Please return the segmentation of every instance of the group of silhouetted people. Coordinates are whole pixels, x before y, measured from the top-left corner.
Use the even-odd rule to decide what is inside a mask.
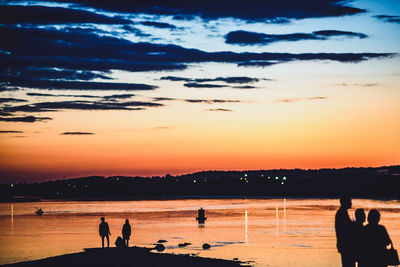
[[[386,256],[387,245],[393,244],[384,226],[378,224],[380,220],[380,215],[379,211],[375,209],[371,209],[368,214],[368,224],[364,225],[366,218],[364,209],[357,209],[355,212],[355,221],[351,220],[347,210],[352,207],[351,198],[347,197],[341,197],[340,202],[341,206],[338,210],[335,217],[335,226],[337,241],[337,247],[338,251],[341,255],[342,263],[342,267],[355,267],[357,262],[359,267],[387,267]]]
[[[131,226],[128,219],[126,219],[124,224],[122,228],[122,238],[120,237],[117,238],[116,243],[117,247],[128,247],[129,245],[129,241],[131,234]],[[104,217],[101,217],[101,222],[99,225],[99,234],[101,238],[102,242],[102,246],[104,249],[104,238],[108,239],[107,240],[107,247],[109,247],[109,237],[111,234],[108,223],[106,222]]]

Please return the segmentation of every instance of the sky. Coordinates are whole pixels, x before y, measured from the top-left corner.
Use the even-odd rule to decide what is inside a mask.
[[[298,0],[266,1],[208,0],[194,1],[136,0],[12,1],[0,1],[0,139],[0,183],[28,182],[96,175],[152,176],[170,174],[174,175],[206,170],[249,170],[291,168],[316,169],[321,168],[370,167],[400,164],[400,2],[392,0],[376,1]]]

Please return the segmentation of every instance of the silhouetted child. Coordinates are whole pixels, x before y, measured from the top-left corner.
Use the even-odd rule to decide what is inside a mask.
[[[363,250],[364,242],[364,224],[366,217],[364,210],[364,209],[360,208],[355,211],[355,221],[353,224],[353,233],[354,243],[353,241],[354,247],[354,262],[358,262],[358,266],[361,266],[360,263],[363,257],[362,252],[363,254],[364,248]]]
[[[383,225],[379,225],[380,218],[380,214],[378,210],[372,208],[368,215],[368,224],[364,227],[365,249],[365,259],[362,260],[362,266],[373,267],[385,267],[387,266],[385,257],[385,253],[388,245],[392,243],[386,229]]]
[[[111,235],[109,228],[109,226],[107,222],[105,222],[105,218],[103,217],[101,217],[101,223],[99,225],[99,234],[102,240],[102,246],[104,249],[104,239],[106,236],[107,242],[107,247],[109,247],[109,235]]]
[[[131,234],[131,227],[129,223],[129,221],[130,220],[126,219],[125,223],[122,228],[122,232],[123,240],[127,248],[129,245],[129,241]]]
[[[337,248],[339,253],[341,254],[342,264],[343,267],[355,267],[353,247],[353,223],[350,219],[347,210],[351,208],[352,203],[351,202],[351,198],[347,197],[341,197],[340,200],[341,207],[338,210],[335,216],[335,228],[337,240]]]

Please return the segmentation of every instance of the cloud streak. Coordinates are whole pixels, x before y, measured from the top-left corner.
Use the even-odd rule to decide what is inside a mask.
[[[61,135],[94,135],[94,133],[90,132],[65,132],[63,133],[59,134]]]
[[[374,17],[384,22],[395,23],[399,24],[400,22],[400,16],[383,15],[378,15],[374,16]]]
[[[0,24],[18,24],[22,23],[37,24],[61,24],[84,23],[107,24],[128,24],[132,21],[116,16],[112,17],[98,14],[96,13],[83,10],[74,9],[59,7],[51,7],[35,5],[36,6],[8,5],[0,5]]]
[[[43,121],[52,120],[51,118],[47,117],[41,117],[29,116],[25,116],[23,117],[0,117],[0,121],[11,122],[27,122],[31,123],[39,121]]]
[[[218,112],[233,112],[233,110],[224,108],[218,108],[216,109],[208,109],[205,111]]]
[[[9,130],[3,130],[1,131],[0,132],[1,133],[23,133],[23,131],[19,131]]]
[[[249,21],[281,22],[285,22],[289,19],[296,19],[352,15],[367,12],[363,9],[356,8],[349,6],[350,0],[338,1],[340,0],[309,0],[300,2],[295,0],[290,0],[272,1],[267,4],[260,4],[260,2],[255,0],[250,0],[245,3],[238,0],[220,0],[217,5],[214,0],[192,1],[175,1],[153,0],[135,0],[134,4],[129,5],[125,0],[115,0],[111,3],[99,0],[73,0],[69,2],[77,3],[79,5],[117,12],[128,13],[141,13],[155,15],[176,15],[180,18],[186,18],[190,19],[194,16],[199,16],[206,20],[211,20],[221,18],[234,18]],[[54,0],[56,1],[63,2],[62,0]]]
[[[267,45],[276,42],[284,41],[288,41],[292,42],[294,41],[309,40],[326,40],[332,37],[356,37],[362,39],[368,37],[365,34],[346,31],[329,30],[317,31],[310,33],[304,33],[282,34],[267,34],[240,30],[229,32],[225,37],[225,42],[229,44],[243,45]]]
[[[326,97],[321,96],[317,96],[315,97],[298,98],[283,98],[276,100],[276,102],[283,103],[288,103],[300,101],[307,100],[324,100],[328,98]]]

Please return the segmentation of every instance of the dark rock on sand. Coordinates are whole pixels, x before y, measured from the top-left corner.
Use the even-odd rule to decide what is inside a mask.
[[[189,245],[191,245],[191,243],[185,242],[186,243],[182,243],[178,244],[178,247],[185,247]]]
[[[157,244],[155,247],[155,249],[159,252],[161,252],[165,250],[165,246],[161,244]]]
[[[165,243],[169,241],[166,240],[158,240],[157,243]]]
[[[102,267],[116,266],[121,267],[135,266],[146,267],[154,266],[195,267],[232,267],[249,266],[247,265],[242,265],[238,262],[226,260],[197,257],[193,257],[188,255],[180,255],[153,253],[149,251],[152,249],[137,247],[131,247],[129,248],[108,248],[104,249],[98,248],[90,249],[86,249],[85,252],[69,254],[37,260],[25,262],[6,265],[2,265],[5,267],[85,267],[89,266]]]
[[[204,243],[202,247],[204,249],[210,249],[211,247],[208,243]]]

